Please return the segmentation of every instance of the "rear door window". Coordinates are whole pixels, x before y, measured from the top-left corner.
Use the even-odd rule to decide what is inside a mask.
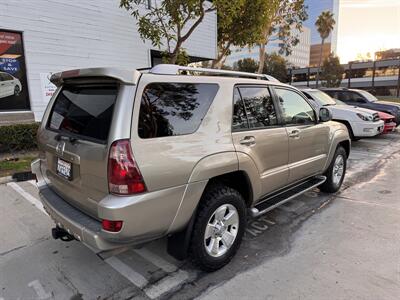
[[[240,95],[238,88],[234,88],[233,118],[232,127],[233,131],[239,131],[244,129],[248,129],[249,127],[248,121],[244,104]]]
[[[106,143],[112,120],[113,111],[117,96],[118,90],[117,85],[92,85],[80,86],[72,85],[70,86],[64,86],[58,95],[56,99],[49,117],[47,127],[52,130],[69,135],[84,139],[91,140],[97,142]]]
[[[271,95],[267,87],[240,87],[239,89],[244,103],[247,114],[249,124],[251,128],[263,128],[278,125],[278,121],[276,112]]]
[[[196,83],[152,83],[146,86],[142,95],[139,116],[138,133],[140,138],[144,139],[162,137],[182,135],[194,133],[198,129],[210,106],[218,90],[218,84]]]

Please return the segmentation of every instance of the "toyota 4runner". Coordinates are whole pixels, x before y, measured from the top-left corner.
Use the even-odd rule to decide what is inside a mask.
[[[278,82],[269,76],[237,72],[193,68],[170,65],[159,65],[150,70],[128,71],[110,68],[79,69],[55,74],[50,79],[58,88],[45,111],[38,135],[40,158],[32,163],[32,171],[36,174],[39,193],[45,209],[55,222],[53,237],[65,240],[78,240],[97,252],[108,251],[128,245],[138,245],[167,235],[169,253],[181,259],[189,255],[200,268],[210,271],[220,268],[230,261],[240,245],[245,228],[247,216],[257,217],[305,192],[318,186],[323,191],[330,193],[338,191],[344,179],[350,147],[348,131],[344,125],[331,121],[330,111],[325,108],[314,109],[307,98],[295,88]]]

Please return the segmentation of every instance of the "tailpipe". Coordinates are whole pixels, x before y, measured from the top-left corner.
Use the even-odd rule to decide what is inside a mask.
[[[68,242],[74,240],[75,240],[74,236],[68,233],[66,230],[59,227],[54,227],[56,228],[52,228],[52,237],[57,240],[58,239],[62,240],[63,241]]]

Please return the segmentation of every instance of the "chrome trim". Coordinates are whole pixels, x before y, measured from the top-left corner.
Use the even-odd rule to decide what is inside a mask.
[[[204,73],[224,75],[228,75],[233,77],[237,77],[256,78],[276,82],[280,81],[270,75],[263,74],[259,74],[243,72],[224,70],[213,69],[201,68],[189,67],[167,64],[159,64],[154,67],[148,72],[152,74],[165,75],[179,75],[183,71],[187,71],[200,73]]]
[[[281,205],[293,199],[318,186],[322,184],[326,181],[327,177],[320,175],[322,176],[315,176],[321,180],[319,182],[287,198],[280,202],[265,209],[261,211],[260,211],[255,207],[251,208],[250,211],[250,215],[254,218],[264,214]],[[282,192],[271,198],[273,198],[287,191],[288,190],[283,190]],[[260,203],[256,203],[258,204],[262,203],[261,201]],[[267,201],[267,198],[266,200],[263,201]]]

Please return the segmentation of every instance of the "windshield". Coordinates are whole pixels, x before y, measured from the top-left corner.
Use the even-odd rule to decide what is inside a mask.
[[[335,105],[336,103],[330,96],[323,92],[318,90],[314,90],[316,91],[308,91],[309,94],[313,96],[313,98],[315,98],[320,105],[324,106]]]
[[[363,90],[358,90],[357,92],[363,96],[370,102],[375,102],[379,100],[374,96],[368,92]]]
[[[336,103],[338,105],[346,105],[347,107],[348,103],[347,105],[346,103],[342,101],[337,99],[333,99]]]

